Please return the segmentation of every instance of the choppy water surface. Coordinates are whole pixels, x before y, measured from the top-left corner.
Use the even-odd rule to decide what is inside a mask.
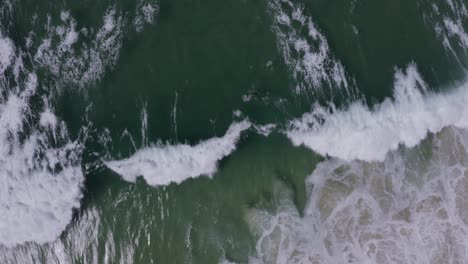
[[[467,81],[468,3],[464,0],[372,0],[266,0],[260,1],[224,0],[47,1],[5,0],[0,1],[0,210],[0,263],[468,263],[468,85]]]

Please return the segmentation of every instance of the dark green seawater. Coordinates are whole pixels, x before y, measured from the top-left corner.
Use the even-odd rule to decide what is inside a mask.
[[[100,0],[60,1],[0,0],[0,183],[0,245],[0,263],[468,263],[468,154],[464,149],[468,139],[468,88],[466,80],[468,40],[468,2],[464,0],[223,0]]]

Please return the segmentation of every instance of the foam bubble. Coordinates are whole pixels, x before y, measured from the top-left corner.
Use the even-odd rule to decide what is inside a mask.
[[[347,160],[357,159],[371,161],[382,161],[388,151],[397,149],[400,144],[409,147],[414,146],[427,136],[428,132],[436,133],[445,127],[452,125],[464,128],[468,126],[468,83],[465,83],[456,89],[446,94],[436,94],[427,92],[427,87],[418,72],[415,65],[409,65],[405,72],[397,71],[395,75],[394,100],[387,99],[381,104],[374,106],[372,110],[360,102],[353,103],[350,107],[344,110],[336,109],[333,105],[328,108],[320,106],[315,106],[312,112],[305,114],[300,118],[291,122],[291,127],[287,135],[295,145],[304,145],[322,155],[329,155]]]
[[[119,174],[127,181],[134,182],[138,176],[143,176],[148,184],[156,186],[167,185],[171,183],[180,183],[184,180],[202,175],[211,176],[216,172],[218,161],[232,153],[236,149],[236,144],[240,137],[242,131],[247,129],[252,125],[247,121],[242,121],[231,125],[226,133],[223,137],[216,137],[203,141],[196,145],[192,146],[185,144],[144,147],[127,159],[104,162],[108,167]]]

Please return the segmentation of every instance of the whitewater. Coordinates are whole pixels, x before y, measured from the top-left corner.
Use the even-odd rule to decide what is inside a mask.
[[[46,33],[41,39],[32,30],[27,37],[23,46],[16,45],[8,35],[9,31],[0,27],[0,128],[0,179],[2,183],[0,190],[0,246],[11,248],[31,242],[43,244],[55,241],[71,222],[74,211],[79,209],[83,193],[85,177],[81,167],[81,159],[84,149],[89,123],[85,123],[81,128],[77,138],[72,139],[65,122],[55,115],[53,105],[55,97],[64,92],[65,87],[74,85],[81,90],[88,84],[102,78],[105,72],[117,62],[121,46],[123,18],[113,7],[108,7],[102,18],[102,26],[89,36],[92,40],[90,46],[83,45],[85,36],[90,29],[84,28],[77,29],[77,23],[67,10],[61,11],[59,21],[53,21],[51,17],[47,17],[48,23],[44,26]],[[153,4],[141,2],[137,5],[135,26],[136,30],[151,22],[157,10]],[[50,83],[39,78],[37,72],[46,70],[57,79],[55,83]],[[8,2],[1,5],[3,14],[9,14],[16,3]],[[81,44],[81,49],[76,48]]]
[[[252,208],[245,217],[259,238],[256,249],[256,255],[251,257],[250,263],[463,263],[467,258],[468,251],[466,200],[468,161],[468,140],[466,107],[468,90],[465,84],[445,94],[431,93],[417,71],[415,65],[410,65],[405,72],[397,71],[395,75],[395,96],[370,109],[361,102],[354,103],[345,110],[340,110],[331,105],[327,108],[318,106],[301,118],[290,122],[291,128],[285,133],[295,145],[303,145],[329,158],[317,165],[313,173],[307,177],[308,200],[302,216],[295,206],[289,188],[282,186],[278,187],[278,204],[275,212]]]
[[[249,263],[257,264],[262,263],[465,263],[468,256],[467,185],[468,167],[468,112],[468,82],[460,81],[448,91],[436,93],[424,80],[415,63],[409,63],[405,69],[396,69],[394,74],[393,97],[385,99],[382,103],[370,105],[363,100],[351,102],[347,106],[338,107],[332,103],[325,105],[314,104],[310,111],[290,121],[283,132],[295,146],[304,146],[323,156],[325,160],[317,164],[313,172],[306,178],[307,200],[304,210],[298,209],[291,188],[278,181],[274,188],[275,210],[253,207],[247,211],[245,218],[257,240],[255,251],[249,258]],[[466,33],[462,26],[467,17],[465,5],[458,1],[447,1],[449,8],[455,18],[443,17],[437,4],[433,4],[431,18],[439,17],[442,23],[427,20],[428,25],[435,23],[435,32],[449,53],[456,55],[456,46],[466,49]],[[278,1],[292,7],[291,16],[285,15],[280,4],[279,21],[291,20],[308,21],[300,15],[302,10],[287,1]],[[295,76],[303,72],[293,60],[289,59]],[[309,57],[318,58],[328,46],[324,46]],[[291,37],[290,42],[298,45],[305,42],[299,37]],[[222,258],[221,263],[230,263]]]

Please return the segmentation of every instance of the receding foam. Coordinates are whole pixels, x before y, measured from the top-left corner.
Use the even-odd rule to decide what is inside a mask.
[[[427,136],[428,132],[437,133],[443,128],[451,125],[465,129],[468,125],[468,82],[448,93],[438,94],[427,92],[427,87],[418,72],[415,65],[409,65],[405,72],[397,71],[395,75],[394,94],[394,100],[388,99],[371,109],[360,102],[353,103],[350,107],[344,110],[336,109],[333,105],[328,108],[320,106],[314,107],[313,111],[305,114],[300,118],[291,122],[287,135],[295,145],[303,145],[322,155],[328,155],[347,160],[359,159],[369,161],[382,161],[388,151],[397,149],[400,144],[409,147],[414,146]]]
[[[171,183],[180,183],[189,178],[193,178],[202,175],[211,176],[216,172],[218,161],[232,153],[236,148],[236,144],[240,137],[242,132],[251,126],[250,121],[242,121],[231,125],[226,133],[223,137],[216,137],[203,141],[198,144],[193,146],[185,144],[146,147],[137,151],[137,152],[127,159],[104,162],[108,167],[119,174],[127,181],[134,182],[139,176],[143,176],[148,184],[155,186],[167,185]]]
[[[382,162],[346,161],[334,158],[319,163],[314,171],[306,180],[308,200],[302,217],[294,205],[292,195],[280,195],[276,211],[270,212],[257,208],[248,211],[247,220],[258,239],[256,246],[256,254],[251,257],[250,263],[314,263],[318,264],[355,263],[465,263],[468,258],[468,171],[468,131],[463,129],[447,127],[415,148],[403,148],[389,153]]]

